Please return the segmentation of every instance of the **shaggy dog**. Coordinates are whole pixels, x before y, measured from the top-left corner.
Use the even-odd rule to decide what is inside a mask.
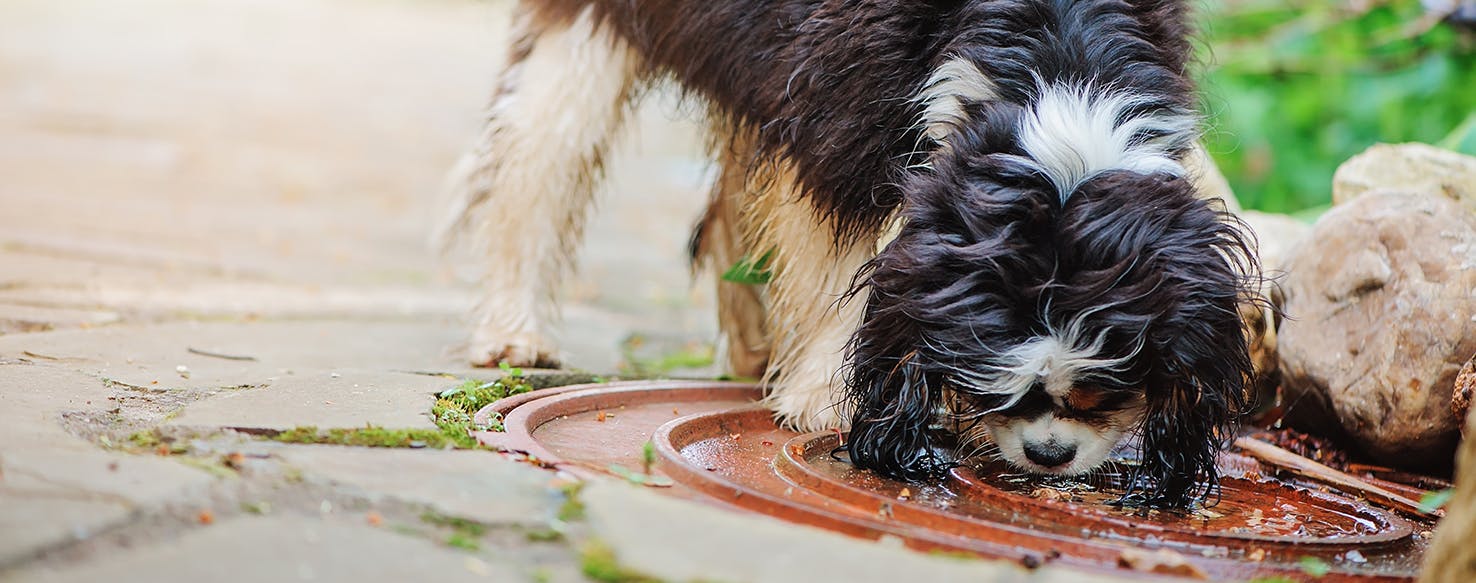
[[[514,42],[480,143],[463,162],[460,197],[445,231],[482,244],[490,272],[469,357],[476,364],[552,365],[557,354],[546,329],[557,313],[552,291],[569,269],[610,143],[646,87],[668,77],[705,108],[720,176],[693,241],[694,258],[721,269],[741,259],[765,258],[773,279],[761,287],[719,282],[720,320],[730,367],[740,374],[764,374],[778,419],[799,430],[848,427],[852,462],[895,478],[922,479],[987,452],[1033,473],[1079,475],[1101,468],[1116,445],[1132,437],[1142,449],[1125,502],[1181,507],[1215,490],[1215,459],[1244,403],[1253,365],[1238,309],[1254,298],[1259,276],[1248,235],[1215,203],[1198,197],[1193,166],[1199,127],[1184,3],[1179,0],[527,0],[516,8]]]

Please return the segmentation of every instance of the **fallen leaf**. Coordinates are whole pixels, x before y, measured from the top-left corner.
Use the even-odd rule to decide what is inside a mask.
[[[603,411],[599,411],[595,418],[596,422],[600,422],[601,423],[605,422],[607,418],[607,414]]]
[[[1138,571],[1197,579],[1208,579],[1208,575],[1204,570],[1190,562],[1182,554],[1166,549],[1160,549],[1150,552],[1137,549],[1123,549],[1118,558],[1118,565]]]

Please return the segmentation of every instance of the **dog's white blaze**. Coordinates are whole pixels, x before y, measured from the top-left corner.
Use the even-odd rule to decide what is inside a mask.
[[[1039,98],[1032,109],[1021,121],[1019,132],[1020,143],[1030,159],[1028,163],[1047,176],[1056,187],[1063,202],[1079,186],[1094,175],[1111,170],[1126,170],[1146,174],[1164,172],[1183,177],[1187,172],[1172,154],[1185,147],[1195,138],[1196,118],[1189,114],[1166,113],[1125,117],[1130,109],[1143,103],[1144,97],[1108,90],[1099,90],[1094,84],[1076,85],[1053,84],[1042,88]],[[1157,137],[1144,139],[1145,134]]]
[[[1014,405],[1039,381],[1045,390],[1051,397],[1063,398],[1081,377],[1090,372],[1112,373],[1122,370],[1135,355],[1136,350],[1129,354],[1118,358],[1101,358],[1100,353],[1106,342],[1105,331],[1090,339],[1086,338],[1083,331],[1084,322],[1103,307],[1080,313],[1063,328],[1048,326],[1046,335],[1036,337],[1000,354],[986,373],[969,375],[966,379],[971,385],[972,392],[1009,396],[1008,400],[999,410]]]
[[[921,122],[927,136],[940,145],[944,143],[949,132],[966,121],[964,102],[985,102],[994,100],[998,96],[996,84],[971,61],[962,57],[955,56],[951,58],[933,72],[915,99],[924,105]]]
[[[1062,475],[1078,475],[1088,472],[1097,467],[1105,460],[1124,433],[1122,426],[1113,426],[1103,429],[1097,429],[1076,421],[1058,418],[1050,413],[1031,420],[1013,420],[1001,426],[988,426],[991,436],[999,446],[1001,455],[1006,459],[1017,466],[1038,472]],[[1070,463],[1058,468],[1043,468],[1028,459],[1024,451],[1026,442],[1035,443],[1051,443],[1074,446],[1076,451]]]

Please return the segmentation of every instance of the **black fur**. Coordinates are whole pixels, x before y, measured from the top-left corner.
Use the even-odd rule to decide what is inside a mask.
[[[956,461],[942,456],[926,428],[936,421],[939,394],[959,370],[983,370],[997,354],[1046,332],[1048,322],[1059,327],[1085,310],[1109,306],[1087,320],[1086,337],[1107,334],[1102,357],[1136,356],[1126,370],[1091,381],[1109,391],[1143,391],[1149,407],[1141,430],[1143,456],[1137,485],[1148,489],[1140,502],[1181,507],[1210,490],[1216,479],[1215,458],[1244,402],[1244,386],[1252,371],[1236,306],[1246,298],[1252,265],[1249,245],[1218,209],[1195,197],[1192,186],[1180,177],[1113,172],[1089,180],[1062,205],[1055,188],[1018,159],[1011,132],[984,130],[954,134],[955,154],[932,173],[916,176],[908,185],[907,223],[897,239],[870,263],[863,283],[870,292],[865,321],[853,339],[849,382],[857,410],[852,424],[851,455],[857,464],[913,480],[934,475]],[[980,125],[999,129],[1020,107],[991,107]],[[1001,396],[972,395],[974,410],[990,410],[1005,404]]]
[[[929,429],[955,372],[983,367],[995,356],[1094,306],[1111,305],[1088,320],[1088,334],[1106,333],[1105,356],[1136,355],[1129,370],[1093,381],[1110,391],[1142,391],[1150,409],[1141,429],[1143,498],[1147,503],[1180,506],[1213,489],[1216,457],[1241,406],[1251,365],[1236,309],[1255,270],[1248,242],[1181,177],[1112,172],[1095,176],[1065,200],[1026,160],[1015,133],[1022,115],[1038,100],[1041,83],[1091,84],[1142,98],[1128,115],[1170,112],[1189,116],[1196,100],[1187,74],[1190,52],[1183,0],[549,0],[539,8],[546,18],[566,18],[590,6],[660,74],[669,74],[739,124],[758,130],[760,156],[793,162],[805,193],[842,237],[872,237],[899,204],[907,221],[900,235],[858,275],[858,289],[869,292],[865,321],[852,338],[846,382],[856,411],[849,442],[853,461],[861,466],[904,478],[929,477],[955,461]],[[948,138],[949,148],[930,158],[918,122],[923,106],[914,99],[935,68],[954,57],[969,59],[999,86],[999,100],[967,104],[970,120]],[[1179,155],[1194,136],[1173,136]],[[975,397],[980,410],[992,407],[988,397]]]

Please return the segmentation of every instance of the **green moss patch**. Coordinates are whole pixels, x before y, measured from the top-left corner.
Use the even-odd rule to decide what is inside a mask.
[[[438,514],[433,512],[427,512],[421,515],[421,521],[434,526],[450,529],[450,532],[445,540],[445,544],[452,547],[473,551],[479,550],[481,538],[487,533],[486,525],[466,519]]]
[[[585,546],[581,553],[581,569],[583,574],[590,579],[606,583],[661,583],[661,580],[623,566],[617,561],[613,551],[605,544],[595,541]]]
[[[471,431],[502,431],[501,418],[494,418],[484,425],[477,425],[474,420],[475,413],[489,404],[506,397],[531,391],[533,387],[527,381],[521,369],[503,363],[499,366],[506,376],[495,381],[487,382],[467,380],[438,394],[431,410],[432,420],[444,433],[465,436]]]
[[[322,444],[367,447],[412,448],[424,447],[435,448],[460,447],[475,447],[475,440],[462,434],[463,441],[448,435],[441,430],[423,429],[391,429],[370,425],[360,428],[348,428],[320,429],[313,426],[303,426],[284,431],[271,438],[276,441],[287,443],[310,444]]]
[[[437,429],[392,429],[371,425],[360,428],[321,429],[311,426],[296,427],[278,434],[271,439],[287,443],[340,445],[367,447],[458,449],[475,449],[480,447],[475,438],[469,434],[473,431],[503,431],[500,418],[491,419],[487,424],[477,424],[474,420],[475,413],[490,403],[509,396],[531,391],[532,387],[526,380],[521,369],[504,365],[500,366],[505,376],[495,381],[466,380],[437,394],[430,413]]]

